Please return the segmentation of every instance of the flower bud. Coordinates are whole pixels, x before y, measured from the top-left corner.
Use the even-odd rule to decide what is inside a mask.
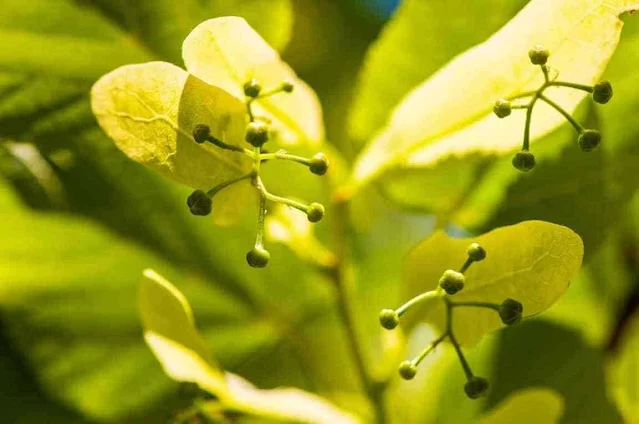
[[[195,126],[195,127],[192,134],[193,134],[194,141],[199,144],[201,144],[207,141],[210,137],[210,127],[206,125],[202,124],[199,124]]]
[[[527,151],[521,151],[516,153],[512,160],[512,165],[517,169],[523,172],[527,172],[531,170],[535,167],[535,157],[531,152]]]
[[[379,319],[381,326],[386,329],[391,330],[397,327],[399,323],[399,317],[396,311],[391,309],[383,309],[379,315]]]
[[[443,274],[439,281],[439,286],[446,291],[446,294],[453,295],[462,290],[464,286],[465,282],[465,278],[463,274],[459,272],[452,270],[446,270]]]
[[[407,360],[402,362],[399,367],[399,373],[402,378],[406,380],[410,380],[414,378],[417,372],[417,368],[412,362]]]
[[[600,81],[594,85],[592,94],[593,100],[597,103],[604,104],[610,101],[613,95],[613,90],[610,81]]]
[[[313,223],[319,222],[324,216],[325,212],[325,210],[324,206],[318,203],[312,203],[307,209],[307,215],[308,221],[309,221]]]
[[[477,243],[473,243],[469,245],[467,249],[467,253],[470,258],[471,259],[476,262],[482,261],[486,256],[486,251]]]
[[[581,132],[578,138],[578,145],[582,151],[587,152],[594,150],[599,144],[601,140],[601,133],[596,130],[588,129]]]
[[[283,80],[280,86],[281,90],[287,93],[290,93],[294,91],[294,84],[289,80]]]
[[[502,303],[499,307],[499,315],[502,322],[506,325],[510,326],[516,324],[521,321],[523,310],[523,305],[519,302],[513,299],[508,298],[502,302]]]
[[[323,153],[318,153],[312,157],[310,161],[309,168],[312,173],[318,175],[323,175],[328,171],[329,161]]]
[[[510,115],[512,111],[512,105],[510,101],[503,99],[499,99],[501,100],[496,101],[493,108],[493,111],[497,117],[502,118],[504,118]]]
[[[205,216],[210,214],[212,210],[212,200],[204,191],[200,190],[195,190],[187,199],[187,204],[190,210],[193,215]]]
[[[246,141],[255,147],[260,147],[269,140],[269,129],[267,124],[261,121],[253,121],[248,124],[245,137]]]
[[[464,390],[467,396],[472,399],[476,399],[484,395],[488,389],[489,383],[487,379],[481,377],[473,376],[466,382],[464,386]]]
[[[532,48],[528,53],[531,63],[535,65],[546,65],[549,55],[550,54],[548,50],[543,48],[543,47],[538,45]]]
[[[254,98],[258,97],[262,89],[261,85],[259,83],[256,79],[252,79],[248,81],[243,85],[244,92],[247,97]]]
[[[261,246],[256,246],[246,254],[246,258],[248,265],[254,268],[264,268],[268,264],[270,257],[270,253]]]

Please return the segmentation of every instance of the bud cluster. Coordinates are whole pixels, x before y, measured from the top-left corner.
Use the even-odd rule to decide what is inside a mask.
[[[485,260],[487,255],[485,249],[477,243],[472,243],[466,248],[467,259],[459,270],[446,270],[439,281],[439,288],[416,296],[395,310],[391,309],[383,309],[379,315],[379,321],[382,327],[388,330],[393,330],[399,325],[401,316],[414,306],[431,299],[440,299],[444,302],[446,309],[446,329],[440,337],[432,342],[416,357],[410,360],[406,360],[401,363],[398,370],[401,377],[406,380],[410,380],[416,377],[418,364],[442,342],[448,339],[455,349],[467,379],[464,388],[466,395],[472,399],[477,399],[487,392],[489,384],[485,378],[474,376],[465,358],[453,331],[452,323],[454,310],[458,307],[479,307],[491,309],[497,312],[502,322],[506,325],[514,325],[522,319],[523,307],[521,303],[512,299],[507,299],[500,304],[495,304],[487,302],[457,302],[452,300],[452,296],[462,290],[465,284],[465,278],[464,274],[473,263]]]
[[[573,119],[571,115],[556,103],[543,94],[548,87],[567,87],[584,91],[591,93],[593,99],[596,103],[603,104],[608,103],[613,95],[611,83],[607,81],[601,81],[592,86],[550,79],[550,69],[547,64],[550,55],[549,51],[541,46],[535,46],[529,51],[528,55],[531,63],[540,67],[544,76],[544,82],[537,90],[520,94],[508,99],[500,99],[495,102],[493,109],[494,114],[499,118],[504,118],[510,115],[513,109],[526,109],[526,117],[522,149],[512,158],[512,163],[515,168],[526,173],[535,167],[535,156],[529,151],[530,137],[530,129],[533,109],[537,101],[541,100],[556,110],[574,127],[578,134],[577,143],[580,149],[585,152],[593,151],[601,142],[601,133],[593,129],[585,129]],[[514,103],[512,101],[524,98],[530,99],[526,104]]]
[[[270,255],[263,245],[264,222],[267,211],[267,201],[280,203],[298,209],[307,215],[308,222],[317,223],[325,216],[325,207],[318,203],[305,204],[291,199],[274,195],[266,190],[260,176],[261,163],[273,160],[285,160],[299,163],[308,167],[311,173],[319,176],[326,174],[330,163],[324,153],[318,153],[310,158],[306,158],[290,154],[282,150],[272,153],[265,152],[261,149],[272,137],[273,132],[268,119],[256,117],[252,108],[253,103],[262,99],[281,93],[292,93],[295,86],[289,81],[284,81],[272,90],[265,91],[259,81],[253,78],[243,85],[249,121],[246,128],[244,140],[253,148],[247,148],[228,144],[212,135],[210,127],[205,124],[197,124],[192,131],[193,140],[200,145],[207,142],[221,149],[232,151],[250,157],[253,161],[253,168],[251,172],[219,184],[208,191],[196,190],[187,198],[187,205],[193,215],[204,216],[211,214],[213,203],[212,198],[218,192],[242,180],[250,180],[260,196],[260,207],[256,240],[254,246],[246,255],[246,260],[249,266],[256,268],[263,268],[269,263]]]

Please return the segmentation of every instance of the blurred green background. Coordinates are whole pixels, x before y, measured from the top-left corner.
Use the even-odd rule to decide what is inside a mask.
[[[90,111],[88,92],[97,78],[120,65],[157,59],[181,65],[181,41],[198,22],[221,15],[243,15],[319,94],[324,110],[328,141],[350,162],[405,94],[456,55],[488,37],[528,2],[521,0],[404,0],[394,16],[398,2],[378,0],[3,0],[0,15],[0,397],[2,423],[163,423],[191,401],[163,372],[143,341],[134,297],[142,268],[153,267],[172,281],[190,300],[198,323],[222,365],[264,388],[288,385],[319,393],[345,408],[359,410],[364,400],[357,393],[357,380],[325,278],[281,245],[272,245],[273,262],[262,272],[245,267],[244,255],[254,236],[254,219],[250,216],[237,228],[220,228],[190,215],[184,203],[189,191],[128,160],[100,130]],[[400,267],[407,249],[432,231],[434,219],[425,209],[445,215],[450,233],[471,234],[528,219],[541,219],[569,226],[582,236],[586,245],[585,266],[560,302],[545,314],[487,338],[468,354],[474,370],[492,380],[493,390],[485,400],[471,404],[463,398],[460,365],[443,360],[437,372],[424,372],[412,383],[393,382],[390,395],[399,422],[469,422],[519,388],[549,385],[565,397],[564,423],[613,423],[631,419],[639,404],[638,327],[639,305],[639,159],[639,85],[639,19],[628,16],[620,45],[605,75],[616,89],[612,104],[597,110],[584,105],[577,114],[600,127],[606,139],[601,149],[585,157],[568,148],[574,136],[565,126],[539,142],[539,168],[525,178],[510,169],[510,158],[452,163],[401,182],[371,189],[354,201],[353,239],[357,282],[356,298],[362,341],[373,364],[383,355],[376,315],[381,308],[401,303]],[[326,188],[310,177],[286,178],[288,167],[271,176],[275,190],[329,202]],[[319,227],[319,236],[330,243],[330,209],[328,223]],[[425,334],[418,332],[410,337],[409,350],[416,350]]]

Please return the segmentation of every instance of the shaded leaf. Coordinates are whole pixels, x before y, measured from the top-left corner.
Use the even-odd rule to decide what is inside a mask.
[[[639,315],[635,314],[631,319],[624,332],[621,339],[621,349],[612,357],[609,365],[608,382],[609,391],[616,401],[620,411],[628,424],[634,424],[638,422],[639,412],[639,358],[637,354],[639,351]]]
[[[563,412],[563,399],[558,393],[550,389],[538,388],[528,388],[511,394],[493,409],[480,418],[479,424],[508,424],[516,422],[520,424],[558,423]]]

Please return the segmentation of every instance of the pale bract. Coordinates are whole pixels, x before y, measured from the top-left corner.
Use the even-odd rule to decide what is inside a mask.
[[[293,70],[280,58],[278,53],[263,40],[258,33],[253,30],[244,19],[237,17],[223,17],[206,21],[197,26],[183,42],[183,58],[188,71],[208,83],[220,87],[238,98],[243,98],[243,84],[253,78],[259,81],[265,91],[276,87],[287,79],[295,85],[294,90],[291,94],[283,93],[257,100],[255,104],[256,114],[268,118],[278,133],[281,145],[304,144],[317,145],[324,139],[324,133],[321,106],[313,90],[295,75]]]
[[[458,270],[467,258],[466,248],[473,242],[479,243],[488,253],[485,259],[472,265],[465,273],[465,287],[450,299],[454,302],[486,302],[500,304],[509,297],[523,304],[523,317],[535,315],[549,308],[561,297],[580,268],[583,256],[583,243],[580,237],[567,227],[542,221],[526,221],[512,226],[502,227],[475,238],[459,239],[449,237],[442,231],[437,232],[417,245],[408,255],[404,268],[405,295],[407,299],[436,288],[443,272],[449,269]],[[503,326],[496,310],[477,307],[455,307],[453,315],[453,332],[462,345],[472,345],[479,341],[484,334]],[[424,321],[435,326],[441,331],[446,330],[446,318],[444,302],[438,298],[434,298],[407,313],[405,322],[410,326],[419,321]]]
[[[295,388],[280,388],[268,390],[258,389],[241,377],[221,370],[214,360],[203,339],[196,329],[190,306],[179,290],[155,271],[148,269],[144,271],[144,279],[140,287],[138,302],[144,330],[144,338],[169,377],[177,381],[195,383],[201,388],[216,396],[217,400],[211,403],[213,407],[246,414],[267,419],[320,424],[329,422],[339,424],[355,424],[360,421],[352,415],[339,409],[320,397]]]
[[[248,118],[243,89],[244,82],[257,77],[265,90],[274,89],[285,79],[295,86],[293,93],[280,93],[254,102],[255,117],[269,121],[277,135],[276,143],[314,145],[324,140],[321,108],[313,91],[297,77],[278,55],[241,17],[224,17],[206,21],[194,29],[184,42],[184,56],[188,72],[170,63],[156,62],[123,66],[104,76],[94,84],[91,93],[92,109],[101,127],[127,156],[191,188],[207,191],[223,182],[248,174],[252,168],[252,159],[240,153],[221,149],[208,143],[198,144],[193,140],[192,132],[199,123],[211,127],[211,135],[228,144],[249,148],[244,138]],[[214,197],[213,215],[218,223],[227,223],[234,219],[251,194],[251,187],[244,181],[220,192]]]
[[[590,85],[599,80],[617,45],[623,24],[618,15],[639,6],[638,0],[532,0],[519,14],[489,39],[458,56],[407,95],[394,111],[387,124],[365,149],[357,160],[350,184],[344,189],[343,196],[349,196],[361,185],[377,178],[390,169],[409,169],[433,167],[443,159],[451,156],[464,157],[472,154],[491,155],[510,154],[521,146],[525,115],[518,110],[502,121],[492,114],[493,103],[500,98],[506,98],[537,89],[543,81],[543,76],[538,66],[532,66],[526,52],[535,45],[542,45],[551,52],[548,64],[561,80]],[[532,139],[539,138],[564,122],[564,118],[544,103],[535,107],[532,120]],[[571,113],[586,94],[576,89],[547,89],[547,95]]]

